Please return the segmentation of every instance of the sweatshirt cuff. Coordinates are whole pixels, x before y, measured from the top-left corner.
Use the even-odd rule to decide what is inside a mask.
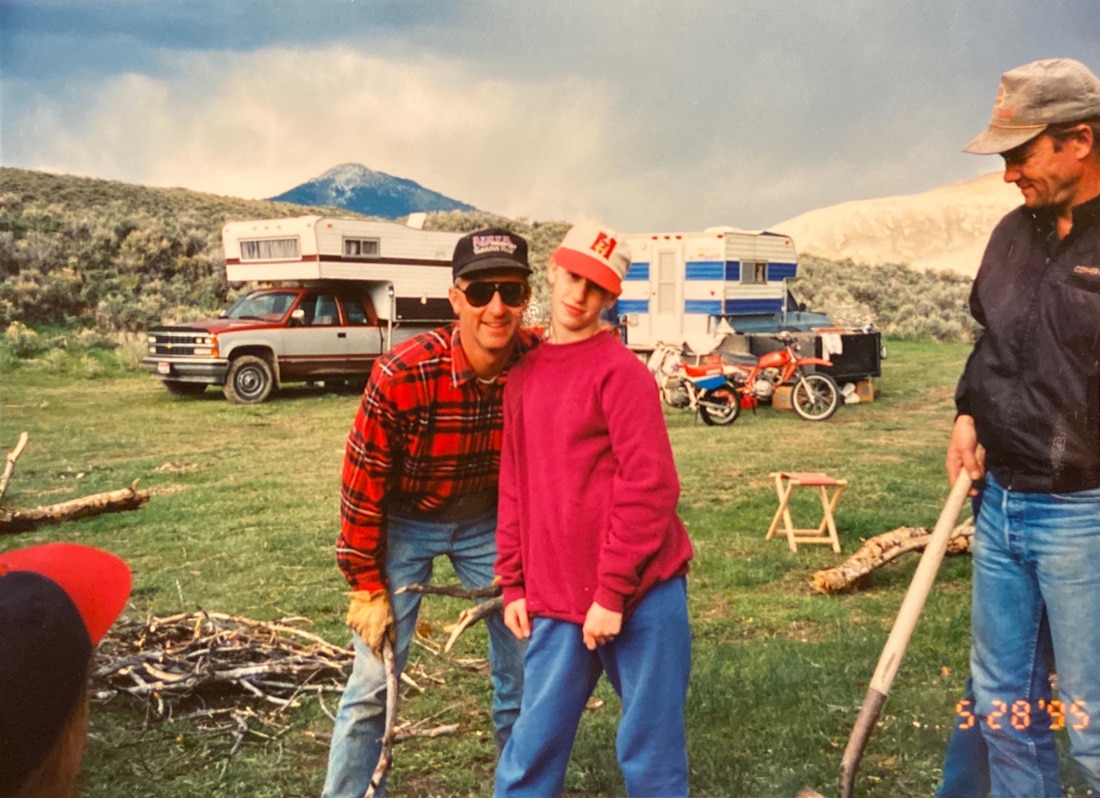
[[[614,612],[622,613],[625,602],[625,597],[605,587],[601,586],[597,588],[594,597],[594,601],[604,608]]]
[[[525,598],[525,590],[523,586],[510,586],[502,588],[502,598],[505,607],[517,600]]]

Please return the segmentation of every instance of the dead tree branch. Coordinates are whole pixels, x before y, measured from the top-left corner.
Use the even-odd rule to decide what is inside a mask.
[[[495,585],[486,587],[469,589],[453,585],[445,586],[414,584],[410,584],[397,589],[394,593],[399,594],[406,592],[428,595],[441,595],[472,600],[495,597],[501,595],[501,588]]]
[[[503,599],[500,595],[480,603],[463,611],[451,631],[448,639],[443,649],[445,653],[449,653],[455,643],[464,631],[474,624],[483,619],[503,610]]]
[[[7,455],[5,468],[2,476],[0,476],[0,501],[3,498],[14,470],[15,463],[25,448],[29,439],[28,433],[24,431],[20,435],[16,445]]]
[[[374,798],[376,791],[380,789],[382,780],[392,764],[398,696],[398,680],[394,656],[393,645],[387,636],[383,638],[382,656],[386,679],[387,693],[384,731],[379,759],[364,798]]]
[[[892,531],[869,538],[854,555],[839,566],[818,571],[812,577],[812,588],[819,593],[830,594],[858,588],[872,571],[908,552],[924,550],[931,535],[929,530],[919,527],[900,527]],[[945,554],[954,555],[969,553],[973,534],[973,521],[969,520],[954,528]]]
[[[152,490],[137,490],[138,479],[133,481],[131,487],[82,497],[57,504],[30,509],[18,509],[10,511],[0,511],[0,534],[9,534],[27,531],[42,525],[56,523],[108,513],[125,511],[137,509],[146,503],[152,494]]]

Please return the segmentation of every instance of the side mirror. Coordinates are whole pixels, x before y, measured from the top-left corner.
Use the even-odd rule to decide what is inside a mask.
[[[290,320],[291,325],[300,325],[304,324],[305,316],[305,311],[301,308],[297,308],[291,312]]]
[[[798,304],[798,308],[799,312],[806,312],[807,308],[807,304],[805,302],[801,302]]]

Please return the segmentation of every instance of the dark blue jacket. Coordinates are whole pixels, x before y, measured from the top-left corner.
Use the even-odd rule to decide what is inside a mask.
[[[1025,492],[1061,493],[1100,488],[1100,196],[1074,207],[1073,227],[1065,239],[1058,240],[1054,213],[1018,208],[1001,220],[991,237],[970,295],[971,314],[984,328],[970,356],[956,392],[957,412],[974,416],[979,441],[987,450],[986,467],[1002,486]]]

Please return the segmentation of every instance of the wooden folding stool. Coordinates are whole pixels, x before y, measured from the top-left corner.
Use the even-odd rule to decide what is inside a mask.
[[[836,554],[841,552],[836,526],[833,514],[847,483],[847,479],[837,479],[820,472],[773,472],[768,475],[774,479],[779,505],[766,535],[768,541],[778,533],[780,521],[783,521],[790,551],[797,552],[797,543],[818,544],[830,544]],[[816,529],[805,528],[799,529],[793,526],[789,503],[794,490],[802,487],[819,488],[824,517]]]

